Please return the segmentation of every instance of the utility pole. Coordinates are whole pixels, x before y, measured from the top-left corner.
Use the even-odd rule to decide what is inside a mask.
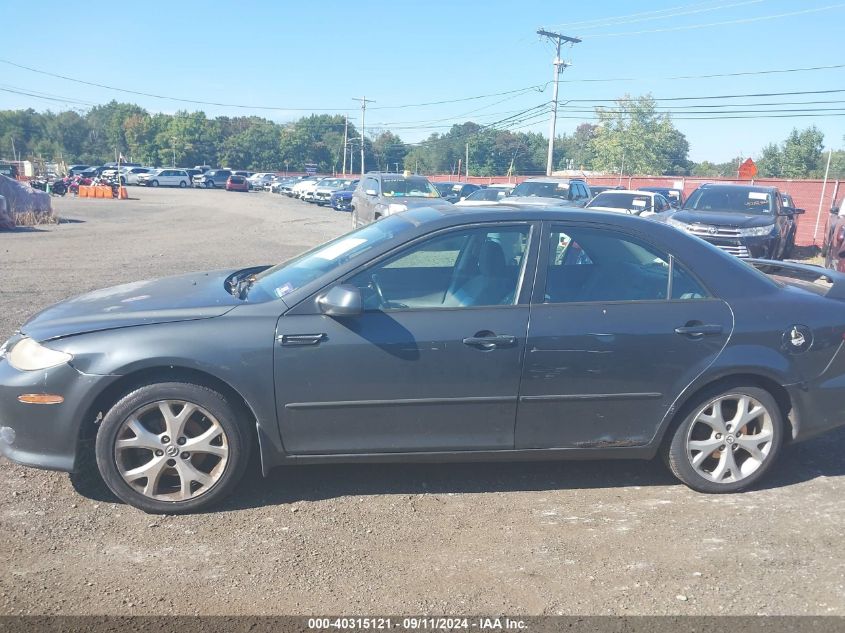
[[[353,100],[360,101],[361,107],[361,172],[361,176],[365,176],[365,149],[364,145],[365,131],[365,118],[366,104],[375,101],[366,99],[366,97],[359,98],[353,98]]]
[[[545,30],[541,28],[537,32],[538,35],[548,38],[556,44],[556,56],[553,62],[554,72],[553,83],[554,81],[548,150],[546,175],[551,177],[553,165],[553,156],[558,100],[559,80],[559,76],[567,64],[560,59],[561,46],[564,41],[572,44],[581,43],[580,39]]]
[[[469,174],[469,144],[467,141],[466,145],[465,164],[465,175],[468,182]]]
[[[342,175],[344,176],[346,175],[347,153],[347,146],[348,124],[348,115],[345,115],[344,142],[343,140],[343,162]]]

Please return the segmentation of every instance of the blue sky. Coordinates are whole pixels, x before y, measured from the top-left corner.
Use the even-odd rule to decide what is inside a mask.
[[[676,126],[688,136],[693,160],[725,161],[737,155],[756,155],[765,143],[783,140],[793,127],[819,126],[829,147],[843,148],[845,113],[845,68],[801,72],[680,80],[672,77],[812,67],[845,64],[841,45],[845,3],[832,0],[666,0],[573,2],[520,0],[393,2],[345,2],[285,3],[273,1],[106,3],[82,10],[68,9],[68,3],[43,0],[20,28],[4,29],[0,59],[74,78],[145,93],[202,101],[276,108],[268,110],[200,105],[118,92],[46,76],[0,63],[0,108],[68,109],[116,100],[135,102],[153,112],[202,109],[210,116],[257,114],[278,121],[292,120],[315,109],[350,114],[357,123],[361,113],[352,97],[364,95],[375,101],[367,112],[367,131],[390,128],[412,143],[467,119],[489,124],[551,100],[551,88],[417,108],[420,103],[459,99],[546,85],[552,77],[552,48],[535,33],[540,26],[583,38],[583,42],[565,50],[562,57],[572,64],[562,77],[560,100],[571,100],[558,123],[558,132],[571,132],[595,104],[627,94],[667,98],[843,89],[843,93],[689,101],[660,101],[661,106],[675,109]],[[730,106],[702,111],[831,108],[820,117],[755,118],[685,121],[680,113],[690,106]],[[522,129],[548,132],[547,116],[519,119]],[[740,106],[746,104],[825,101],[814,105]],[[19,92],[37,93],[55,100],[25,96]]]

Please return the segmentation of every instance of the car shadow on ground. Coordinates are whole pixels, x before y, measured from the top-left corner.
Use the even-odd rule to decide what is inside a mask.
[[[229,511],[305,501],[318,501],[337,497],[398,494],[486,493],[570,489],[592,489],[681,485],[668,471],[660,458],[649,461],[632,460],[456,463],[426,464],[351,464],[313,465],[277,468],[265,479],[255,469],[251,470],[235,495],[221,505],[217,511]],[[845,476],[845,461],[841,457],[841,449],[845,444],[845,427],[826,436],[785,448],[772,472],[754,489],[762,490],[785,487],[821,477]]]

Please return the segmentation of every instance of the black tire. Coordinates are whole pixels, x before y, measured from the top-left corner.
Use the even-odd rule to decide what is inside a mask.
[[[713,494],[738,492],[752,486],[762,478],[776,460],[783,442],[785,427],[782,413],[775,399],[768,391],[756,386],[721,384],[703,392],[684,408],[684,418],[676,427],[663,449],[663,457],[671,472],[687,486],[699,492]],[[757,469],[738,481],[730,482],[716,482],[703,476],[694,468],[688,455],[687,442],[691,428],[700,414],[715,400],[733,394],[749,396],[757,401],[767,410],[772,427],[772,436],[771,445],[765,458]]]
[[[153,187],[157,187],[159,186],[159,182],[156,180],[151,180],[149,183],[149,185]]]
[[[99,472],[109,489],[124,502],[148,513],[180,514],[206,510],[226,497],[241,479],[249,461],[251,449],[251,439],[242,421],[245,417],[238,407],[229,402],[225,396],[206,386],[180,382],[153,383],[139,387],[128,393],[112,406],[103,418],[96,440],[96,460]],[[171,501],[155,499],[145,495],[128,484],[121,475],[114,454],[115,443],[125,420],[143,407],[164,400],[181,400],[198,405],[213,416],[222,428],[228,445],[228,460],[222,473],[207,491],[184,501]]]
[[[187,188],[187,182],[183,180],[181,180],[179,186],[181,188]]]
[[[213,181],[211,180],[207,180],[205,183],[205,187],[209,189],[211,189],[215,188],[215,185]]]

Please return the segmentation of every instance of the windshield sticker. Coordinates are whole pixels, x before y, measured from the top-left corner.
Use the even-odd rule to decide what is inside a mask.
[[[334,260],[366,241],[364,238],[349,238],[340,241],[325,248],[315,254],[316,257],[329,261]]]
[[[569,189],[569,184],[567,183],[558,183],[557,186],[558,189],[567,190]]]
[[[636,199],[632,201],[632,205],[634,206],[641,207],[645,207],[646,205],[646,200]]]
[[[753,192],[749,192],[748,197],[749,200],[768,200],[769,194],[764,192],[755,192],[751,191]]]
[[[275,289],[275,293],[278,298],[281,298],[286,295],[293,291],[294,289],[291,283],[285,283],[284,285]]]

